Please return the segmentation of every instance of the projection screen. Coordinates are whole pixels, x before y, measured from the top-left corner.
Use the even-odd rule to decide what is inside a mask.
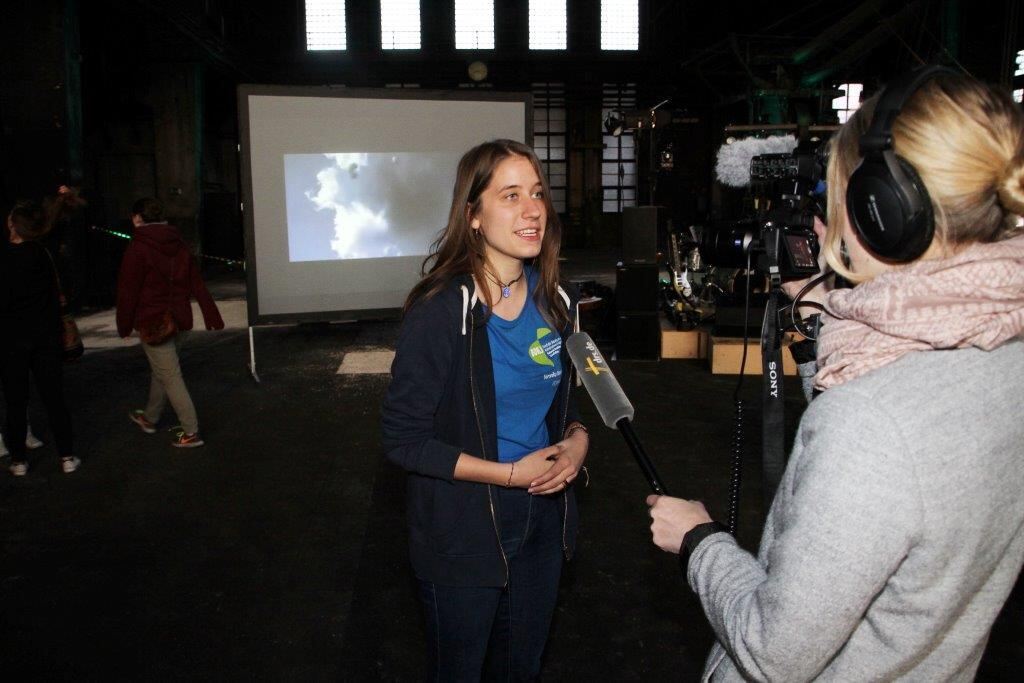
[[[308,321],[368,319],[396,316],[411,287],[419,279],[422,262],[447,220],[458,159],[471,147],[489,139],[508,138],[532,144],[531,94],[244,85],[238,88],[249,325]]]

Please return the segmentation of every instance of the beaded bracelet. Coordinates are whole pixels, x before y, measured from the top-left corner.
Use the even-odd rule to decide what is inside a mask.
[[[570,438],[576,431],[580,430],[589,435],[589,431],[583,423],[579,422],[573,422],[566,431],[563,436],[563,440]]]

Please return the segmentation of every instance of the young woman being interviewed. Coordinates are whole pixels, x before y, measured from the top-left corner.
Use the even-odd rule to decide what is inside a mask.
[[[496,140],[473,148],[460,159],[448,222],[426,263],[433,265],[407,298],[389,387],[382,409],[383,444],[388,458],[408,472],[407,499],[410,555],[426,620],[428,675],[431,680],[523,680],[537,677],[556,599],[563,555],[572,556],[578,522],[573,485],[588,452],[588,434],[578,418],[572,394],[572,367],[562,343],[575,326],[575,300],[559,285],[558,264],[561,231],[539,163],[531,148],[511,140]]]
[[[826,293],[817,351],[817,396],[803,415],[785,473],[766,521],[758,557],[751,556],[717,528],[699,502],[650,496],[653,541],[664,550],[682,553],[684,569],[718,638],[704,675],[715,680],[973,680],[994,621],[1024,562],[1024,431],[1019,405],[1024,385],[1024,115],[1006,92],[934,66],[897,79],[859,109],[833,138],[828,173],[829,224],[824,247],[830,266],[857,286]]]

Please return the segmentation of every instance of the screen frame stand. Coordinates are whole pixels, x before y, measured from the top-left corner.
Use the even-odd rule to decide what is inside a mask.
[[[769,281],[769,295],[762,326],[761,344],[762,362],[762,478],[765,509],[770,507],[785,468],[787,459],[784,440],[785,413],[782,350],[783,334],[778,319],[779,304],[782,296],[779,262],[781,230],[775,227],[765,229],[765,242]]]
[[[399,319],[406,293],[420,280],[413,272],[422,256],[399,268],[409,279],[399,285],[365,291],[354,281],[339,282],[332,278],[302,280],[316,288],[330,281],[320,296],[306,291],[307,299],[299,303],[281,303],[281,281],[271,276],[286,258],[291,263],[286,241],[287,232],[280,229],[281,212],[287,204],[281,178],[267,172],[271,165],[278,170],[279,154],[320,153],[331,144],[336,151],[355,150],[370,153],[395,152],[395,144],[410,152],[450,152],[459,155],[485,138],[509,137],[533,146],[533,95],[529,92],[508,92],[419,89],[369,88],[240,83],[237,87],[239,176],[241,195],[240,208],[244,226],[248,321],[253,326],[321,322]],[[400,118],[391,119],[388,130],[404,132],[369,145],[352,138],[336,142],[325,132],[336,129],[336,118],[325,118],[324,109],[314,107],[312,103],[331,104],[330,111],[352,111],[358,124],[380,129],[382,121],[366,118],[367,112],[392,111],[414,105],[431,114],[419,122],[426,128],[439,125],[451,131],[449,116],[471,105],[484,105],[491,110],[493,121],[470,139],[461,133],[442,145],[399,127]],[[300,142],[293,139],[267,140],[261,133],[266,126],[286,120],[270,102],[296,107],[308,123],[309,132]],[[368,269],[359,276],[375,280],[375,269]],[[266,244],[263,262],[256,256]],[[273,191],[268,195],[263,183],[269,183]],[[423,227],[432,231],[428,243],[434,240],[434,228]],[[254,146],[254,137],[261,143]]]
[[[255,349],[254,340],[254,326],[250,325],[248,327],[249,353],[249,359],[248,368],[251,376],[257,384],[261,383],[256,367]]]

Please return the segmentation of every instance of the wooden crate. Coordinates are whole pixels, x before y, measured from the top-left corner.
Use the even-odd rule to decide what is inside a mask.
[[[669,321],[662,319],[661,342],[661,359],[702,359],[708,357],[708,344],[709,336],[707,330],[701,329],[682,331],[675,330]]]
[[[711,337],[708,346],[708,356],[712,374],[739,374],[743,351],[743,338],[719,337]],[[747,354],[744,375],[762,375],[762,369],[760,343],[760,339],[749,339],[747,346]],[[783,343],[782,357],[784,374],[789,375],[797,375],[795,360],[787,347],[792,340],[786,338]]]

